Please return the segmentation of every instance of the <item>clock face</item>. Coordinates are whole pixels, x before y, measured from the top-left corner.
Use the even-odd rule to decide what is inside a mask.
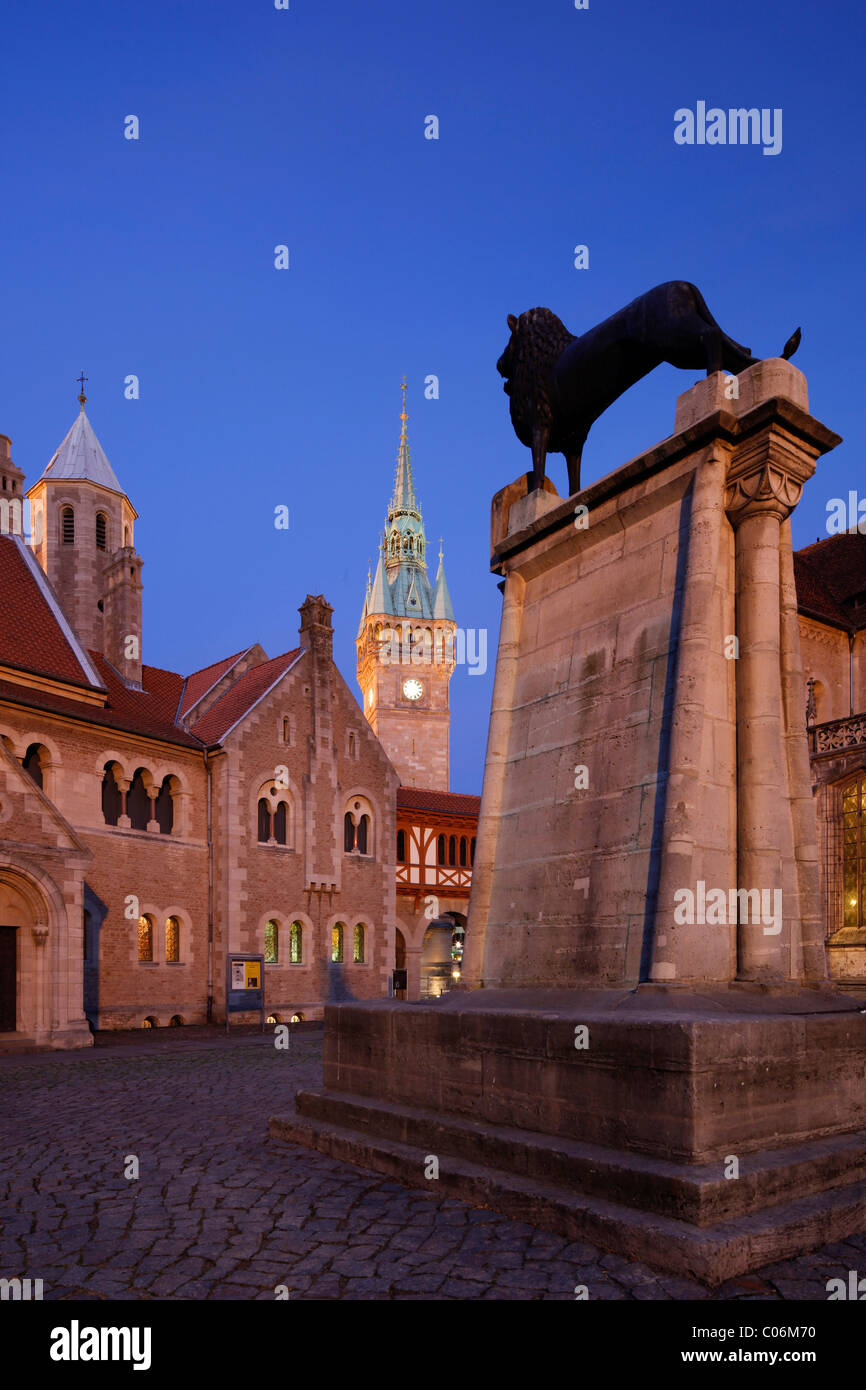
[[[417,700],[421,698],[423,694],[423,686],[420,680],[411,677],[403,682],[402,690],[404,697],[410,700]]]

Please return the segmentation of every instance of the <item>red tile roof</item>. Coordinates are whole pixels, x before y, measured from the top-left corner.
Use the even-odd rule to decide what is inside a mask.
[[[206,744],[211,745],[220,741],[230,729],[289,667],[298,655],[299,648],[273,658],[247,671],[192,727],[196,737]]]
[[[798,556],[805,558],[839,605],[844,605],[856,600],[862,601],[866,593],[866,535],[845,532],[820,541],[797,552]],[[849,626],[853,615],[849,614],[847,620]]]
[[[801,551],[794,554],[794,569],[798,608],[808,616],[824,620],[833,625],[848,630],[851,626],[850,616],[841,608],[809,557]]]
[[[225,674],[231,667],[245,652],[241,651],[191,674],[187,677],[180,714],[184,714],[204,696]]]
[[[480,810],[480,796],[476,795],[448,792],[429,789],[400,786],[397,791],[397,809],[426,811],[449,815],[477,818]]]
[[[3,534],[0,538],[0,593],[4,594],[0,607],[0,664],[75,684],[92,688],[92,682],[71,645],[26,559],[13,536]]]

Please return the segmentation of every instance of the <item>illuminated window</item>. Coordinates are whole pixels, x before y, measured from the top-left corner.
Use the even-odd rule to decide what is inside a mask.
[[[145,915],[138,918],[138,961],[153,961],[154,930],[152,920]]]
[[[365,938],[366,930],[363,923],[359,923],[355,925],[353,932],[353,963],[364,963],[365,957]]]
[[[165,929],[165,958],[167,962],[178,962],[180,958],[180,923],[176,917],[172,916],[167,919]]]
[[[331,958],[332,962],[343,962],[343,942],[344,928],[342,923],[336,923],[332,929],[332,939]]]
[[[843,926],[857,928],[866,926],[866,815],[866,775],[860,774],[855,781],[844,787],[841,792],[842,848]]]
[[[266,923],[265,932],[265,949],[264,951],[265,963],[278,963],[279,937],[279,928],[277,922],[270,920]]]
[[[290,963],[295,964],[302,963],[303,927],[299,921],[293,921],[290,927]]]

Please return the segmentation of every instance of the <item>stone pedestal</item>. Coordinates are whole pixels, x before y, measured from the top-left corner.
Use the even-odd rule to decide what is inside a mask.
[[[675,435],[566,501],[546,490],[528,498],[525,477],[496,494],[492,509],[492,569],[504,578],[502,618],[463,969],[463,988],[437,1006],[347,1005],[327,1009],[324,1089],[298,1095],[294,1112],[272,1119],[271,1131],[425,1187],[425,1155],[439,1157],[439,1192],[448,1191],[710,1282],[866,1227],[866,1014],[828,986],[788,517],[821,455],[840,441],[809,414],[805,379],[789,362],[759,362],[734,381],[710,377],[679,398]]]

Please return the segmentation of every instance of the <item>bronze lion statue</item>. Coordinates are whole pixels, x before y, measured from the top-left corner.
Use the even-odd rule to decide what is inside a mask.
[[[619,395],[664,361],[683,369],[705,369],[708,375],[721,370],[735,376],[759,360],[719,328],[697,287],[687,282],[673,281],[658,285],[583,335],[573,336],[550,309],[539,307],[506,318],[512,336],[496,365],[510,399],[510,415],[518,440],[532,451],[532,489],[542,487],[548,451],[565,454],[570,494],[579,490],[582,449],[592,424]],[[790,358],[800,343],[799,327],[784,346],[782,357]]]

